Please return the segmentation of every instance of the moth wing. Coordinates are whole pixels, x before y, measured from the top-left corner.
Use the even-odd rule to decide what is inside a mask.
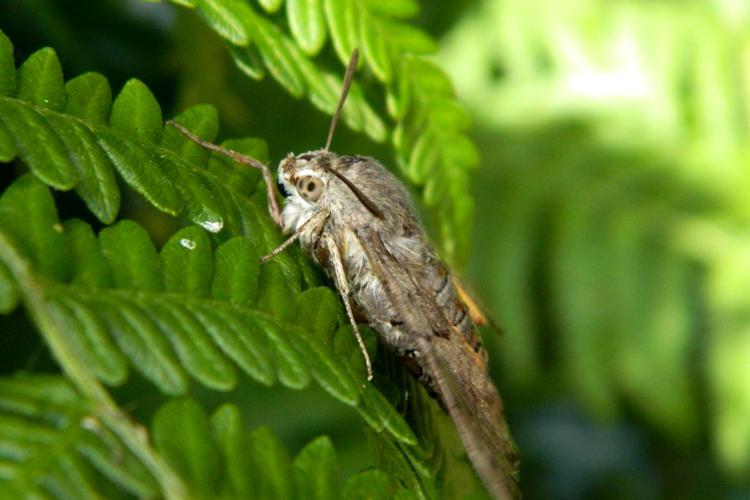
[[[471,353],[465,349],[466,345],[438,337],[429,339],[419,338],[418,343],[423,365],[445,409],[453,421],[466,451],[477,473],[493,497],[500,499],[510,499],[521,498],[517,483],[518,477],[518,454],[509,432],[503,413],[502,403],[496,390],[484,368],[473,360]]]
[[[517,452],[505,422],[501,400],[487,372],[482,353],[475,350],[455,327],[448,322],[434,299],[416,284],[407,267],[389,251],[377,231],[370,227],[356,231],[372,269],[382,284],[408,331],[414,335],[419,356],[418,360],[444,407],[453,421],[467,453],[476,471],[493,497],[501,499],[520,498],[520,493],[517,486]],[[436,321],[438,329],[449,331],[447,337],[435,331]]]
[[[404,322],[416,334],[428,336],[432,334],[443,336],[449,335],[453,327],[446,318],[444,312],[438,304],[431,290],[421,282],[417,272],[423,264],[417,260],[413,262],[408,262],[409,257],[405,255],[396,256],[383,241],[379,232],[371,227],[358,228],[356,234],[374,272],[385,289],[392,304],[396,307]]]

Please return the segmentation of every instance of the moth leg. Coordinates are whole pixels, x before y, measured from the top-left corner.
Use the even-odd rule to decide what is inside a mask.
[[[269,212],[274,222],[281,228],[282,222],[281,211],[278,204],[274,190],[274,179],[268,167],[260,161],[231,149],[220,146],[204,140],[193,133],[182,125],[172,120],[168,120],[166,123],[176,128],[189,139],[198,144],[205,149],[225,155],[231,158],[236,162],[257,169],[261,171],[266,186]]]
[[[269,253],[260,259],[260,265],[264,264],[271,259],[285,250],[296,241],[299,239],[303,231],[309,226],[318,226],[322,228],[330,213],[326,210],[322,211],[317,213],[304,222],[292,235],[280,245]]]
[[[340,295],[344,303],[346,312],[359,347],[364,357],[367,374],[367,380],[371,381],[373,377],[371,362],[353,314],[350,302],[350,290],[346,277],[342,260],[337,246],[330,236],[326,234],[321,237],[321,241],[325,246],[329,253],[329,258],[334,270],[334,282]]]
[[[268,254],[263,256],[260,260],[260,264],[263,265],[271,259],[285,250],[296,241],[301,237],[302,228],[299,229],[280,245],[274,249]]]

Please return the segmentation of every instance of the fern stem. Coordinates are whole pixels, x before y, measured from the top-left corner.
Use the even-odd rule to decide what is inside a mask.
[[[189,498],[184,483],[171,468],[151,446],[148,441],[146,429],[131,420],[125,412],[121,410],[105,388],[96,379],[89,369],[76,356],[74,352],[65,340],[61,327],[48,308],[43,290],[34,278],[29,261],[23,258],[15,247],[11,239],[0,229],[0,258],[7,266],[13,275],[19,287],[27,309],[66,375],[76,386],[80,393],[92,402],[94,416],[99,418],[108,428],[118,436],[129,450],[134,453],[147,468],[158,482],[165,497],[169,499],[178,500]]]

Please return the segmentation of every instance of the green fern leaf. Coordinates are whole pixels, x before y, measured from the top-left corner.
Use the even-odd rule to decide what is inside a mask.
[[[196,227],[187,227],[172,236],[160,253],[160,259],[162,263],[162,275],[166,292],[186,292],[193,297],[208,297],[210,291],[213,266],[210,241],[205,232]]]
[[[289,93],[296,97],[302,96],[305,88],[303,78],[297,66],[294,62],[291,53],[293,49],[290,43],[281,34],[278,29],[269,22],[254,12],[247,16],[248,29],[252,31],[254,40],[264,63],[273,77],[286,88]]]
[[[67,120],[60,115],[54,114],[49,114],[45,116],[48,123],[62,140],[65,146],[71,154],[72,160],[80,175],[80,181],[75,188],[77,193],[86,203],[88,207],[102,222],[111,223],[115,218],[119,210],[120,202],[120,193],[115,178],[111,161],[97,143],[95,137],[87,127],[75,121]]]
[[[18,306],[20,299],[20,293],[13,279],[12,275],[5,264],[0,264],[0,314],[7,314],[13,311]]]
[[[357,408],[366,420],[373,414],[378,421],[370,424],[375,430],[384,429],[388,430],[398,441],[407,445],[417,445],[417,439],[413,432],[401,415],[385,397],[382,393],[371,387],[367,387],[363,393],[363,404]]]
[[[381,434],[370,433],[369,438],[369,445],[374,457],[377,466],[392,477],[391,482],[391,487],[395,489],[399,484],[414,494],[416,498],[423,499],[430,498],[421,479],[406,455],[395,442],[386,437]]]
[[[198,136],[208,141],[212,141],[216,138],[219,128],[218,111],[211,105],[199,105],[188,109],[173,118],[173,120],[191,130]],[[161,146],[171,151],[188,163],[199,165],[205,165],[209,158],[209,152],[204,148],[194,142],[189,140],[174,127],[167,127],[164,131],[161,141]]]
[[[12,43],[6,35],[0,31],[0,96],[11,96],[15,95],[16,89],[16,73]]]
[[[547,300],[556,304],[552,316],[564,351],[557,362],[566,372],[571,394],[582,397],[590,410],[612,417],[623,404],[680,441],[695,436],[698,394],[712,393],[710,434],[723,470],[746,476],[750,461],[747,374],[748,331],[736,319],[748,314],[746,258],[734,259],[747,251],[746,190],[741,182],[747,168],[747,112],[747,99],[736,79],[749,43],[743,32],[732,29],[736,18],[704,4],[668,10],[633,1],[622,9],[598,10],[592,1],[583,9],[597,14],[597,29],[583,16],[566,16],[561,3],[545,16],[530,14],[554,5],[548,2],[526,3],[495,9],[490,2],[468,16],[458,29],[478,36],[449,37],[443,53],[471,107],[487,129],[498,130],[549,130],[499,144],[496,155],[502,180],[493,184],[492,197],[502,201],[483,208],[503,215],[492,229],[503,235],[487,247],[496,269],[489,272],[504,277],[495,287],[498,311],[512,333],[506,340],[502,365],[522,389],[544,378],[540,357],[543,325],[538,324],[539,301],[528,285],[541,270],[555,282]],[[631,47],[626,72],[635,84],[594,96],[598,84],[568,85],[572,81],[612,74],[611,56],[623,46]],[[697,381],[689,351],[718,353],[709,360],[706,379]],[[538,223],[570,204],[569,212],[553,224],[556,237],[549,242],[550,223]],[[586,124],[586,134],[558,126],[572,119]],[[568,52],[559,50],[562,39],[567,46],[576,46],[575,65]],[[693,275],[697,266],[711,284],[704,287]],[[540,155],[534,151],[541,145],[565,144]],[[466,64],[467,49],[486,63]],[[490,67],[502,67],[503,78],[487,77]],[[517,172],[519,162],[535,166],[536,172]],[[600,26],[628,25],[616,34]],[[550,255],[533,256],[535,248],[550,248]],[[680,195],[653,186],[677,186]],[[711,331],[697,343],[696,331]]]
[[[218,390],[228,390],[234,387],[237,381],[237,376],[233,366],[222,353],[206,330],[201,322],[186,307],[175,304],[154,304],[154,318],[159,324],[160,329],[169,339],[182,365],[191,376],[206,386]]]
[[[362,49],[367,62],[379,80],[387,83],[391,80],[393,71],[391,64],[391,56],[382,27],[375,18],[371,16],[366,10],[362,9],[359,16],[359,28],[361,35]]]
[[[377,15],[397,19],[407,19],[416,16],[419,12],[420,8],[419,3],[415,0],[364,0],[368,10]]]
[[[296,315],[300,319],[300,323],[305,325],[307,330],[311,336],[321,343],[330,343],[331,339],[330,336],[336,329],[338,323],[340,312],[340,302],[338,298],[329,288],[319,287],[308,289],[297,297],[297,308]]]
[[[65,105],[66,97],[63,80],[63,74],[61,65],[53,49],[45,48],[34,53],[23,63],[18,72],[18,84],[17,97],[32,104],[45,107],[55,111],[61,111]]]
[[[160,174],[157,156],[143,145],[136,141],[119,134],[108,128],[101,128],[96,131],[99,143],[126,182],[140,193],[152,204],[157,208],[169,214],[175,215],[182,210],[184,201],[180,198],[177,190],[169,180]]]
[[[220,246],[215,255],[216,264],[213,277],[211,293],[213,297],[239,305],[245,305],[253,303],[257,297],[260,268],[259,264],[260,256],[257,251],[245,238],[236,237]]]
[[[272,13],[276,12],[281,6],[284,0],[258,0],[258,2],[267,12]]]
[[[65,280],[70,273],[69,256],[63,234],[63,227],[59,221],[51,194],[43,185],[30,176],[25,175],[4,191],[0,199],[0,225],[27,254],[36,269],[57,280]]]
[[[435,52],[436,46],[433,40],[422,31],[414,28],[406,24],[384,21],[389,38],[394,45],[402,50],[415,54],[430,54]]]
[[[119,193],[112,171],[112,165],[117,167],[125,179],[158,207],[170,213],[179,213],[182,203],[175,190],[164,177],[156,174],[158,156],[126,136],[130,133],[137,137],[139,132],[129,128],[131,124],[144,132],[146,138],[154,140],[161,134],[160,111],[147,90],[141,84],[130,82],[114,106],[113,124],[125,130],[127,134],[120,134],[105,126],[110,108],[110,90],[103,77],[90,73],[72,80],[66,86],[62,86],[62,72],[54,52],[50,50],[41,50],[21,66],[17,96],[0,97],[2,132],[6,160],[12,158],[17,152],[35,175],[48,184],[59,189],[68,189],[75,187],[90,209],[104,222],[112,222],[119,208]],[[9,45],[4,48],[4,56],[13,57]],[[131,122],[129,112],[139,119]],[[7,74],[14,75],[12,71],[6,67]]]
[[[335,450],[329,438],[325,436],[318,437],[309,443],[291,461],[287,451],[271,431],[263,427],[256,429],[248,436],[242,431],[240,414],[233,405],[224,405],[211,416],[212,435],[222,451],[226,472],[222,492],[242,492],[242,498],[286,498],[293,497],[317,499],[338,498],[349,498],[346,488],[342,491],[336,482],[339,474]],[[362,475],[374,478],[373,491],[391,491],[394,480],[381,471],[372,470]],[[359,474],[346,481],[348,485],[357,483],[356,478]],[[249,449],[247,443],[252,451],[250,456],[242,451]]]
[[[157,291],[162,289],[159,257],[146,231],[134,222],[125,220],[102,230],[99,236],[102,251],[109,265],[115,287],[123,289],[139,289]]]
[[[261,58],[255,45],[251,45],[244,47],[238,47],[231,44],[228,48],[236,66],[244,73],[255,80],[261,80],[265,75],[265,70]]]
[[[376,469],[360,472],[349,477],[344,487],[342,495],[343,498],[354,500],[387,500],[393,498],[392,489],[390,486],[388,477],[383,471]]]
[[[301,389],[305,387],[310,383],[311,377],[310,370],[297,350],[285,333],[274,324],[274,322],[258,317],[256,324],[260,326],[269,339],[270,342],[274,349],[274,359],[277,369],[277,376],[280,382],[287,387],[294,389]]]
[[[216,484],[221,465],[218,446],[206,431],[209,427],[209,420],[199,405],[191,399],[177,399],[168,402],[162,406],[156,414],[153,421],[153,436],[156,448],[188,483],[192,494],[196,498],[212,498],[216,489]]]
[[[7,98],[0,98],[0,118],[5,130],[15,143],[15,148],[27,164],[33,173],[50,185],[60,189],[69,189],[75,186],[78,179],[78,173],[75,166],[67,156],[65,146],[60,138],[55,134],[39,112],[30,107],[24,106],[16,106]]]
[[[244,432],[240,412],[236,407],[230,404],[224,404],[211,415],[210,420],[212,432],[220,448],[224,463],[225,472],[222,486],[220,490],[227,498],[254,498],[254,486],[258,483],[257,472],[253,466],[251,457],[247,452],[250,448],[248,435]]]
[[[293,470],[299,498],[314,500],[326,500],[338,497],[339,489],[336,484],[336,475],[338,469],[334,447],[329,438],[322,436],[307,444],[293,460]]]
[[[184,394],[189,386],[187,377],[156,322],[152,316],[132,302],[127,302],[120,297],[109,297],[96,299],[92,296],[89,300],[92,306],[101,311],[102,316],[118,346],[131,361],[132,365],[163,392],[172,395]]]
[[[197,11],[210,27],[222,36],[235,45],[245,46],[249,43],[250,37],[245,26],[236,13],[240,13],[245,16],[249,9],[245,3],[238,0],[190,0],[186,2],[183,0],[183,4],[190,3],[189,7],[197,7]]]
[[[433,170],[437,164],[439,159],[438,139],[436,134],[427,129],[416,141],[411,151],[406,173],[409,179],[413,182],[423,182]]]
[[[279,373],[279,378],[281,382],[290,387],[301,388],[309,384],[309,378],[296,357],[290,361],[283,354],[288,351],[279,346],[270,347],[273,337],[257,323],[224,310],[213,310],[206,308],[195,311],[196,316],[217,346],[231,359],[250,376],[261,384],[270,385],[276,380],[276,372],[274,366]],[[287,372],[292,372],[294,376],[288,376]]]
[[[258,498],[279,499],[296,498],[296,490],[294,482],[287,480],[292,477],[292,464],[288,452],[280,441],[268,427],[262,427],[253,431],[250,436],[250,454],[252,458],[257,479],[256,488]]]
[[[78,76],[70,80],[65,84],[66,104],[64,109],[65,113],[97,126],[103,126],[107,124],[109,118],[112,101],[111,89],[107,80],[101,74],[90,72]]]
[[[437,130],[446,129],[452,131],[459,131],[467,129],[470,125],[470,119],[467,111],[454,100],[444,96],[435,96],[430,101],[429,114],[431,123]],[[458,159],[464,156],[476,157],[476,150],[471,142],[464,135],[454,137],[456,141],[462,141],[459,144],[449,143],[450,147],[458,147],[464,150],[468,150],[465,154],[457,155]],[[478,161],[473,161],[472,163],[478,163]]]
[[[0,121],[0,162],[9,162],[13,160],[18,153],[14,139],[6,129],[4,125]]]
[[[346,64],[355,48],[357,48],[359,38],[357,16],[357,3],[349,0],[324,0],[324,9],[334,48],[338,56],[342,63]]]
[[[157,486],[142,464],[130,453],[125,451],[123,444],[117,440],[115,436],[94,419],[84,420],[84,426],[88,432],[81,437],[81,441],[76,446],[76,451],[93,465],[92,466],[111,482],[138,496],[146,496],[155,494]],[[109,494],[105,490],[102,494]]]
[[[70,249],[72,261],[72,283],[92,288],[107,288],[113,286],[113,279],[107,260],[102,252],[95,234],[89,225],[77,219],[73,219],[64,222],[65,245]]]
[[[120,131],[147,142],[158,143],[162,132],[162,122],[161,111],[155,98],[148,88],[143,83],[136,79],[130,79],[124,86],[112,105],[109,123],[114,130]]]
[[[316,339],[312,338],[304,331],[300,329],[295,337],[295,346],[302,355],[306,355],[311,370],[322,388],[338,399],[350,405],[355,405],[359,401],[362,383],[355,380],[349,371],[345,369],[327,349],[322,348]]]
[[[95,376],[107,384],[116,386],[124,383],[128,376],[128,366],[125,358],[111,341],[106,325],[97,313],[91,307],[62,297],[50,304],[50,308],[54,317],[64,329],[66,340],[79,358],[91,369]]]
[[[231,364],[219,351],[199,320],[192,315],[185,307],[176,304],[160,303],[158,307],[156,317],[163,331],[166,331],[183,365],[194,377],[205,385],[220,390],[228,390],[236,384],[236,374]],[[167,243],[161,251],[161,257],[165,292],[186,293],[195,298],[208,297],[213,264],[211,259],[210,242],[204,232],[196,227],[188,227],[175,234]]]
[[[322,0],[286,0],[287,9],[286,14],[288,19],[291,33],[294,37],[303,51],[309,55],[315,55],[320,52],[326,40],[327,34],[322,4]]]
[[[30,75],[20,80],[18,96],[36,100],[33,106],[28,102],[16,97],[0,97],[0,126],[4,157],[10,159],[18,152],[34,174],[46,183],[61,190],[75,187],[90,209],[106,224],[113,221],[119,208],[120,196],[113,174],[113,165],[125,180],[159,209],[172,214],[184,211],[187,217],[210,230],[219,231],[225,225],[220,213],[227,197],[208,194],[201,169],[187,168],[185,160],[167,150],[174,147],[175,137],[168,135],[163,145],[157,143],[162,136],[161,112],[149,90],[139,82],[131,79],[115,101],[110,115],[110,89],[101,76],[90,73],[72,80],[60,90],[61,74],[54,52],[44,51],[30,58],[21,74]],[[210,108],[197,108],[189,120],[204,121],[209,128],[213,122]],[[206,156],[195,153],[187,161],[199,161]],[[175,178],[175,184],[161,173],[164,168]],[[2,50],[13,57],[9,46]]]

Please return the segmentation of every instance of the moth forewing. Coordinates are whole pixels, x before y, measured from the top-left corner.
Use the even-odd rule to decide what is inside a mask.
[[[410,347],[390,346],[403,356],[410,356],[410,364],[416,363],[421,369],[420,380],[435,393],[453,421],[466,451],[476,470],[489,492],[496,498],[516,498],[520,496],[517,485],[517,452],[505,422],[501,400],[486,370],[484,350],[449,317],[457,318],[447,307],[439,305],[441,294],[451,295],[449,277],[437,284],[437,290],[429,281],[429,277],[435,274],[396,257],[377,233],[367,228],[358,231],[373,271],[379,278],[408,332],[397,344]],[[421,253],[426,266],[441,266],[439,262],[430,259],[431,250],[426,246]]]
[[[419,338],[417,342],[425,371],[432,388],[453,421],[466,452],[482,482],[494,498],[507,499],[520,498],[520,492],[517,485],[518,475],[518,454],[504,419],[501,401],[485,370],[471,360],[472,356],[450,348],[442,352],[450,341],[441,339],[432,340]]]

